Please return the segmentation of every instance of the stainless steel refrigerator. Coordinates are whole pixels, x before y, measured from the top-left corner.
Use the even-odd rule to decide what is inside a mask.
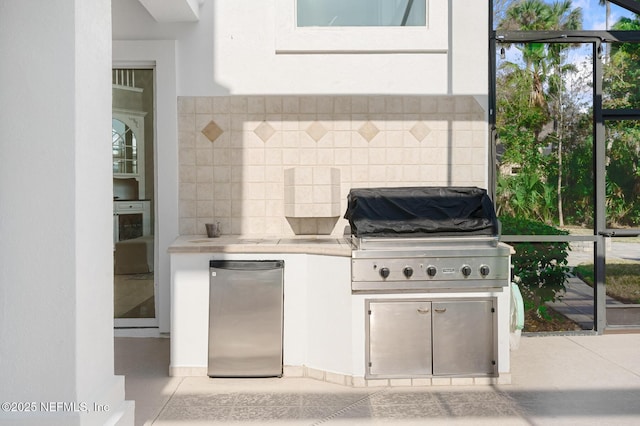
[[[224,260],[211,260],[210,266],[209,325],[208,358],[208,376],[213,377],[281,377],[283,366],[283,282],[284,260],[256,260],[246,261]]]

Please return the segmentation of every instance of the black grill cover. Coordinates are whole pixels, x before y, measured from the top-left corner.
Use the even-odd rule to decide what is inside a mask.
[[[348,205],[344,218],[349,221],[352,234],[359,237],[368,236],[391,237],[402,236],[406,237],[459,235],[463,233],[477,235],[499,235],[498,222],[492,202],[485,190],[477,187],[386,187],[384,188],[371,188],[351,189],[348,195]]]

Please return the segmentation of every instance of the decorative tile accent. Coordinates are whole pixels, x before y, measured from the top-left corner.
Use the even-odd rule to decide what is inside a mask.
[[[314,121],[306,130],[306,132],[314,141],[318,142],[327,132],[326,128],[319,122],[318,121]]]
[[[212,119],[202,130],[202,134],[203,134],[212,142],[214,142],[221,134],[222,136],[223,131]]]
[[[263,142],[267,142],[267,140],[271,138],[275,133],[275,129],[267,122],[266,121],[262,121],[254,130],[254,132]]]
[[[370,121],[366,121],[359,129],[358,132],[363,138],[369,142],[380,132],[378,128]]]
[[[423,122],[421,121],[417,123],[410,129],[410,133],[419,141],[422,142],[431,131],[431,129]]]

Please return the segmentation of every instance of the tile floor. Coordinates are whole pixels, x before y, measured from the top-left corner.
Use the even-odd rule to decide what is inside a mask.
[[[155,318],[154,291],[154,272],[149,273],[131,274],[114,274],[114,318]]]
[[[360,388],[351,388],[303,378],[261,379],[211,379],[204,377],[168,377],[169,353],[169,339],[155,338],[115,338],[115,374],[126,375],[126,399],[136,400],[136,425],[293,425],[422,425],[426,424],[513,425],[640,425],[640,334],[618,334],[599,336],[527,336],[522,338],[518,349],[512,352],[512,385],[463,387],[455,386]]]

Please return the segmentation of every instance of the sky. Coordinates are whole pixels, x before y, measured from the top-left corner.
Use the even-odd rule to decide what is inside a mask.
[[[599,5],[599,0],[573,0],[571,4],[575,7],[581,7],[583,10],[583,29],[594,30],[606,30],[605,19],[605,7]],[[633,14],[618,6],[610,3],[611,8],[610,25],[616,22],[622,16],[632,17]]]

